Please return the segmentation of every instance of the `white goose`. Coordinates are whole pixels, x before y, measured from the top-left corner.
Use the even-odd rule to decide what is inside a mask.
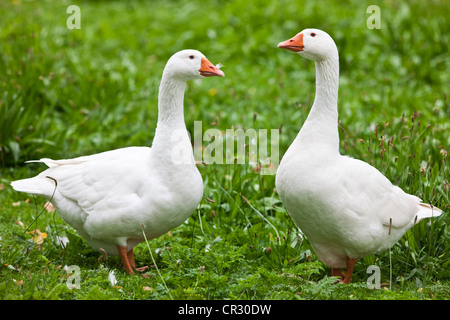
[[[209,62],[201,52],[194,50],[184,50],[174,54],[168,61],[163,72],[158,99],[158,121],[152,147],[129,147],[77,158],[64,160],[41,159],[49,168],[33,178],[15,181],[10,184],[15,190],[39,195],[51,200],[63,220],[75,228],[84,239],[95,249],[103,250],[112,255],[119,255],[124,268],[130,274],[145,268],[136,268],[133,253],[133,247],[144,240],[143,229],[147,239],[155,238],[182,224],[193,212],[201,200],[203,193],[203,184],[201,176],[195,164],[191,144],[184,121],[183,104],[186,81],[209,76],[224,76],[223,72]]]
[[[287,210],[295,223],[308,238],[319,259],[332,268],[332,276],[342,276],[341,268],[347,268],[342,282],[349,283],[357,259],[388,249],[403,236],[406,231],[423,218],[438,216],[443,212],[439,209],[424,203],[418,197],[406,193],[394,185],[376,169],[363,161],[339,154],[338,115],[337,107],[339,74],[338,50],[333,40],[326,32],[315,29],[305,29],[289,40],[279,43],[278,47],[293,51],[308,59],[315,61],[316,75],[316,90],[314,103],[302,128],[282,159],[278,168],[276,178],[276,189]]]

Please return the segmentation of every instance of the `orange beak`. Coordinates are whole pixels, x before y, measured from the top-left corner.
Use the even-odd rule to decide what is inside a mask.
[[[223,71],[222,71],[217,67],[212,64],[207,58],[203,57],[201,59],[201,66],[199,70],[200,74],[201,75],[205,77],[216,76],[224,77],[225,75]]]
[[[298,52],[303,51],[304,47],[303,42],[303,33],[300,33],[298,34],[292,38],[283,42],[281,42],[278,44],[278,48],[283,48],[294,52]]]

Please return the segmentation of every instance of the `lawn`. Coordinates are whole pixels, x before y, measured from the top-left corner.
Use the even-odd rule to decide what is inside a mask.
[[[450,299],[450,243],[449,239],[450,177],[448,152],[450,144],[450,104],[447,96],[450,88],[449,21],[450,1],[379,1],[381,29],[367,28],[369,1],[82,1],[15,1],[0,3],[0,229],[0,299],[11,300],[32,299],[45,300],[130,299],[261,300],[334,299],[343,300]],[[304,123],[314,98],[315,78],[314,63],[275,46],[309,26],[327,31],[335,39],[340,55],[339,123],[341,152],[372,164],[403,189],[446,211],[441,218],[419,222],[390,250],[358,261],[351,285],[335,284],[328,267],[318,260],[308,241],[295,226],[285,210],[275,190],[275,175],[261,175],[260,167],[252,164],[211,164],[198,166],[205,184],[204,197],[198,208],[184,224],[157,239],[138,245],[135,250],[137,264],[151,266],[143,275],[127,276],[117,257],[106,257],[90,248],[41,198],[13,191],[9,184],[13,180],[32,176],[44,169],[43,165],[23,162],[44,157],[69,158],[132,145],[151,145],[157,118],[157,93],[162,71],[168,58],[177,51],[187,48],[199,49],[213,64],[222,63],[226,78],[210,78],[188,83],[185,98],[185,119],[188,130],[194,135],[194,121],[201,121],[203,132],[214,128],[224,133],[229,129],[277,129],[280,159]],[[81,29],[68,29],[69,4],[80,6]],[[381,273],[381,289],[370,289],[370,266],[378,266]],[[76,283],[74,275],[80,275],[77,289],[69,288]]]

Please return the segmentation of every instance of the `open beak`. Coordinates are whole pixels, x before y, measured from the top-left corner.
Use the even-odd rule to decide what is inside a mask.
[[[294,52],[298,52],[303,51],[304,47],[303,42],[303,33],[300,33],[298,34],[292,38],[283,42],[281,42],[278,44],[278,48],[283,48]]]
[[[200,74],[201,75],[205,77],[216,76],[224,77],[225,75],[223,71],[222,71],[217,67],[212,64],[207,58],[203,57],[201,59],[201,66],[199,70]]]

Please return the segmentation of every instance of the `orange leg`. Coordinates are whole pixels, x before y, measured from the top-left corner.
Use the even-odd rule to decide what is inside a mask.
[[[137,268],[135,262],[133,249],[132,248],[129,252],[128,250],[127,257],[129,262],[132,269],[136,270],[141,272],[147,269],[148,267],[149,266],[145,266]]]
[[[346,261],[347,267],[343,282],[343,283],[347,284],[351,282],[351,278],[354,268],[355,265],[357,261],[357,259],[353,258],[349,258],[347,257]]]
[[[131,250],[127,252],[127,258],[132,269],[135,269],[136,265],[135,266],[134,253],[132,248]]]
[[[134,274],[133,268],[131,267],[129,259],[128,260],[129,254],[127,251],[128,247],[126,246],[117,246],[120,258],[124,268],[128,274]],[[134,263],[134,258],[133,260],[133,265]]]
[[[338,283],[339,282],[347,284],[351,282],[351,278],[357,259],[352,259],[347,257],[346,259],[346,263],[347,267],[345,274],[342,272],[340,268],[332,268],[331,275],[332,276],[340,278],[339,279]]]
[[[343,275],[341,269],[339,268],[332,268],[331,275],[331,276],[336,277],[342,278]]]

